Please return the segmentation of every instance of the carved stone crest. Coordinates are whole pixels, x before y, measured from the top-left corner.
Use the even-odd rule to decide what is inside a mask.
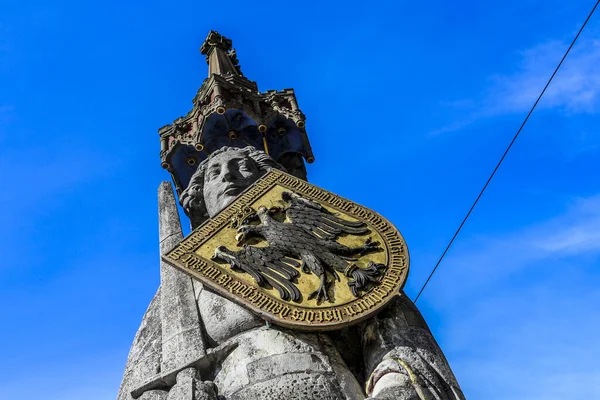
[[[400,233],[389,221],[368,209],[278,170],[272,170],[241,194],[228,206],[195,230],[162,259],[168,263],[197,279],[214,291],[248,308],[266,320],[285,327],[307,330],[332,330],[360,321],[376,313],[400,292],[406,280],[409,264],[407,247]]]

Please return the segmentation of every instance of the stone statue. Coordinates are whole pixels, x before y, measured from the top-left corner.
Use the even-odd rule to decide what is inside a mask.
[[[264,321],[246,309],[217,294],[168,265],[161,265],[161,287],[150,304],[130,352],[118,400],[137,398],[144,400],[249,399],[349,399],[456,400],[465,399],[443,354],[414,304],[403,294],[375,317],[356,325],[329,333],[307,333],[266,325]],[[233,201],[235,197],[272,168],[284,169],[265,153],[248,147],[242,149],[225,147],[212,153],[210,157],[201,163],[181,197],[184,209],[212,217]],[[159,189],[161,253],[165,253],[182,238],[174,197],[169,184],[163,183]]]

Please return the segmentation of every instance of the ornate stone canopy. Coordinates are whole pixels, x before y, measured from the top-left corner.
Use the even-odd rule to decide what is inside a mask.
[[[259,92],[257,84],[244,76],[238,63],[236,51],[232,47],[232,41],[211,30],[200,49],[201,54],[205,55],[208,66],[208,75],[193,100],[193,108],[185,115],[159,129],[161,145],[161,165],[170,172],[179,195],[185,190],[198,164],[216,150],[224,146],[241,147],[252,146],[268,153],[272,158],[282,164],[292,174],[302,179],[306,179],[304,161],[313,162],[314,158],[305,129],[305,117],[298,107],[293,89],[273,90]]]

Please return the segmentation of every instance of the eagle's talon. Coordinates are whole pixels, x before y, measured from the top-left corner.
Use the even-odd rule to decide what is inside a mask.
[[[237,228],[236,232],[241,233],[243,231],[248,229],[252,227],[252,225],[247,224],[243,224],[245,225],[242,225],[238,228]]]
[[[319,289],[316,290],[309,294],[308,299],[309,300],[316,298],[317,304],[319,304],[323,302],[323,300],[330,301],[329,297],[327,293],[327,289],[320,285]]]
[[[277,206],[273,206],[268,209],[268,211],[269,215],[273,215],[281,211],[282,211],[282,207]]]
[[[317,304],[321,304],[322,300],[330,301],[330,299],[327,292],[328,292],[328,288],[329,286],[326,280],[326,276],[322,274],[321,279],[321,283],[318,289],[314,291],[308,295],[308,300],[310,300],[316,297]]]
[[[380,243],[376,241],[373,241],[371,237],[370,237],[365,240],[365,241],[362,247],[361,249],[360,247],[359,253],[361,256],[368,252],[373,251],[377,251],[381,249],[380,247]]]
[[[251,222],[259,219],[258,213],[256,211],[246,216],[244,220],[241,223],[242,226],[247,225],[249,225]]]
[[[258,232],[259,227],[255,225],[246,225],[248,224],[240,226],[237,230],[237,233],[235,237],[237,241],[237,247],[241,247],[245,240],[252,236],[260,235],[259,234],[259,230]]]
[[[370,237],[365,240],[364,246],[369,249],[378,248],[380,243],[376,241],[373,241],[371,237]]]

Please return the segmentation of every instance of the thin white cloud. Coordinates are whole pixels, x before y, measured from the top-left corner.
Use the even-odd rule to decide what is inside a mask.
[[[472,115],[464,118],[447,125],[429,132],[429,136],[433,136],[449,132],[454,132],[466,127],[467,127],[476,121],[481,118],[481,117],[476,114]]]
[[[518,70],[514,74],[493,76],[489,99],[485,101],[488,105],[487,113],[492,115],[526,111],[530,109],[568,47],[569,43],[562,41],[550,41],[526,50],[522,52]],[[555,108],[568,113],[594,113],[600,109],[600,44],[600,40],[596,38],[582,39],[574,47],[543,97],[538,107],[543,108]]]
[[[465,290],[477,288],[493,287],[500,280],[531,266],[537,261],[562,259],[572,257],[600,253],[600,194],[592,197],[575,199],[570,207],[563,214],[551,219],[503,236],[480,236],[461,243],[452,250],[456,253],[450,255],[446,261],[445,270],[461,283]],[[440,287],[443,292],[450,294],[453,290],[447,291]],[[471,249],[465,253],[464,248]],[[460,295],[454,291],[453,296]]]
[[[456,247],[444,267],[444,278],[436,280],[428,289],[427,302],[436,306],[443,318],[441,330],[437,334],[468,399],[517,400],[542,399],[547,400],[600,398],[600,367],[597,362],[600,346],[597,335],[600,330],[600,314],[596,311],[600,300],[600,274],[595,266],[600,260],[600,195],[575,199],[561,215],[505,235],[480,237]]]
[[[450,355],[456,360],[453,365],[468,398],[492,400],[527,400],[532,399],[555,400],[563,399],[580,400],[600,397],[600,367],[596,360],[600,350],[597,334],[600,324],[596,308],[600,298],[600,290],[585,288],[586,294],[578,295],[579,284],[556,282],[506,291],[501,288],[480,301],[465,305],[466,317],[448,328],[449,336],[458,337],[464,347],[458,351],[450,349]]]
[[[459,130],[483,119],[503,115],[519,113],[523,114],[530,110],[539,95],[570,44],[566,41],[551,40],[519,52],[516,70],[510,73],[500,73],[492,75],[489,79],[489,84],[481,97],[442,102],[441,105],[455,109],[458,115],[463,114],[460,119],[432,131],[428,134],[433,135]],[[537,109],[553,109],[566,114],[592,114],[600,111],[600,42],[600,36],[594,32],[584,32],[568,56],[538,105]]]
[[[536,225],[503,240],[520,243],[521,250],[529,254],[531,258],[538,259],[557,256],[561,257],[574,256],[592,252],[600,252],[600,195],[575,199],[566,213],[550,220]]]

